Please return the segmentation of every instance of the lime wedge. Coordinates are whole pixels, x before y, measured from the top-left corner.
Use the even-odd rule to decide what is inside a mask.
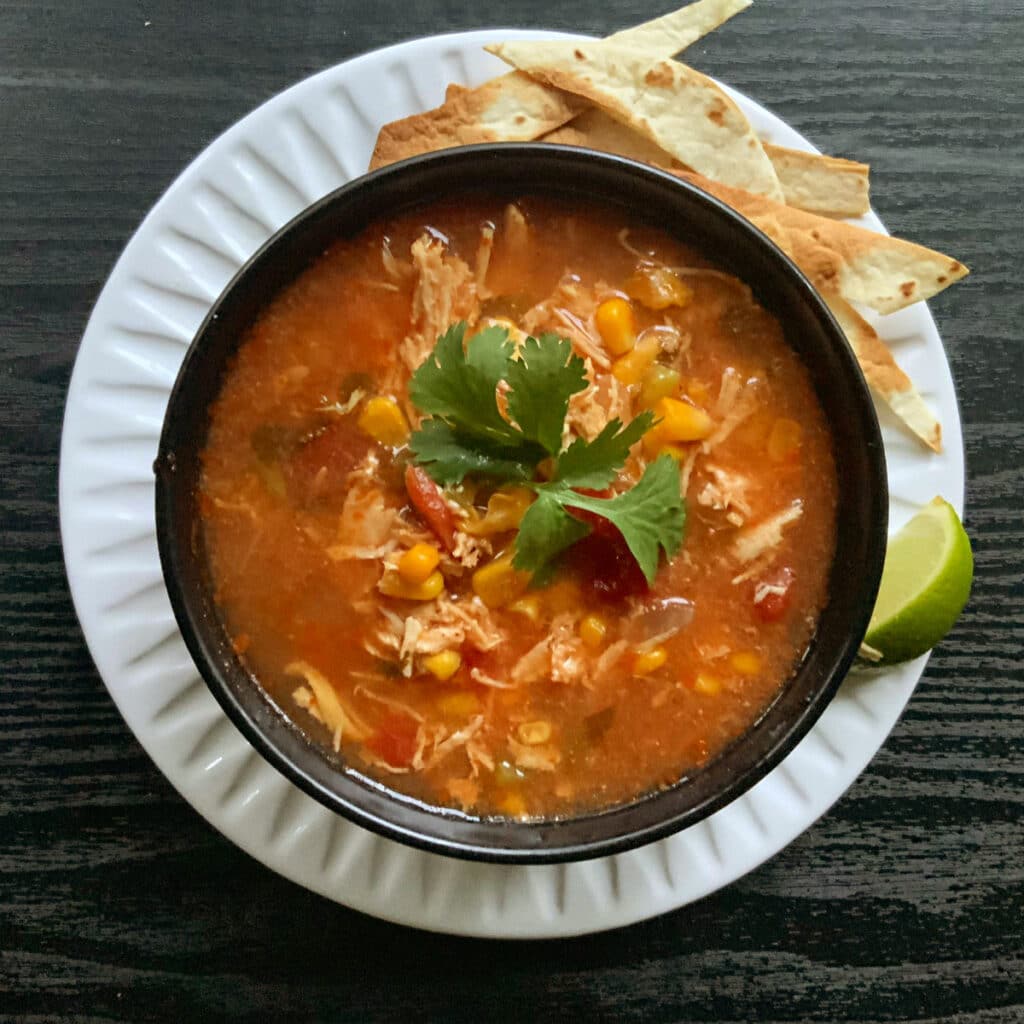
[[[943,639],[958,618],[969,596],[973,573],[973,557],[968,537],[954,508],[938,496],[918,513],[889,541],[878,596],[864,642],[881,653],[883,663],[906,661],[925,653]]]

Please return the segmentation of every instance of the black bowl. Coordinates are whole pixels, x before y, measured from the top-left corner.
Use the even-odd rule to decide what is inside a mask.
[[[163,572],[172,604],[188,648],[214,696],[251,743],[272,765],[331,810],[386,836],[439,853],[502,862],[546,862],[580,860],[639,846],[693,824],[743,793],[780,762],[821,715],[850,666],[870,618],[884,557],[888,503],[884,455],[876,416],[863,377],[840,330],[814,289],[787,257],[750,223],[715,199],[668,174],[625,159],[574,148],[534,144],[502,144],[450,150],[410,160],[358,179],[305,210],[269,240],[235,276],[202,324],[186,356],[169,401],[156,463],[156,521]],[[807,367],[832,431],[839,484],[838,535],[827,600],[814,637],[798,668],[757,722],[717,758],[672,786],[603,811],[533,824],[481,819],[423,805],[345,767],[293,725],[236,657],[214,603],[197,511],[197,487],[210,407],[242,334],[274,295],[303,271],[335,240],[355,235],[377,219],[445,198],[480,192],[512,197],[526,193],[593,201],[619,209],[630,223],[648,223],[678,236],[751,286],[759,301],[781,321],[787,341]]]

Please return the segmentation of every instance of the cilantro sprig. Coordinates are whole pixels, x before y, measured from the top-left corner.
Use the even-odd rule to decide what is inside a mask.
[[[681,546],[686,518],[677,465],[669,455],[650,463],[635,487],[611,497],[596,497],[580,491],[604,490],[618,477],[632,447],[654,423],[653,413],[643,412],[626,425],[614,418],[591,442],[579,437],[563,448],[564,425],[571,396],[587,388],[584,362],[573,351],[569,341],[552,333],[526,339],[517,350],[503,327],[487,327],[465,343],[466,323],[455,324],[439,338],[433,353],[414,373],[409,386],[410,399],[427,417],[409,441],[413,455],[439,485],[456,485],[469,476],[526,484],[537,494],[519,526],[513,564],[541,581],[549,576],[562,552],[592,531],[589,525],[569,512],[574,508],[608,519],[619,531],[649,583],[653,581],[662,552],[671,557]],[[537,480],[539,463],[551,460],[547,482]]]

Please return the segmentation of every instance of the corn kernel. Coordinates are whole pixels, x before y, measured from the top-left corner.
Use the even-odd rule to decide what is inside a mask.
[[[522,818],[526,816],[526,806],[525,801],[522,796],[517,793],[508,793],[499,801],[498,806],[505,816],[517,818]]]
[[[638,341],[634,349],[616,360],[612,367],[612,373],[620,382],[628,386],[634,386],[639,384],[646,373],[654,363],[660,351],[660,346],[655,338],[645,338]]]
[[[460,654],[453,650],[445,650],[424,658],[422,664],[424,669],[436,678],[442,681],[450,679],[461,667],[462,661]]]
[[[734,670],[742,675],[749,676],[755,676],[760,672],[762,664],[761,658],[755,653],[751,651],[741,651],[731,655],[730,660],[730,664]]]
[[[706,673],[698,673],[695,679],[693,687],[695,691],[706,696],[716,696],[721,690],[721,681],[716,677]]]
[[[621,356],[633,349],[636,342],[635,322],[632,309],[628,301],[618,297],[605,300],[599,305],[595,313],[595,324],[607,349],[614,355]]]
[[[425,543],[418,543],[403,553],[398,562],[397,569],[402,578],[411,583],[424,583],[437,567],[440,561],[440,551],[432,545]]]
[[[770,458],[775,461],[784,461],[799,450],[802,436],[802,429],[799,423],[791,419],[783,417],[775,420],[768,437],[767,444],[767,452]]]
[[[673,396],[678,392],[680,377],[679,371],[668,367],[655,364],[648,369],[641,383],[640,396],[640,403],[643,408],[653,408],[660,399]]]
[[[437,598],[444,589],[444,578],[439,571],[432,572],[422,583],[414,583],[406,580],[396,571],[385,573],[378,585],[380,592],[387,596],[416,601],[428,601]]]
[[[536,597],[532,596],[519,598],[508,606],[509,611],[523,616],[532,622],[538,623],[540,615],[540,602]]]
[[[633,664],[633,674],[640,676],[651,674],[664,666],[667,661],[668,653],[664,647],[657,646],[649,650],[636,653]]]
[[[528,745],[540,745],[545,743],[551,738],[552,730],[550,723],[543,720],[520,723],[517,730],[520,741]]]
[[[436,703],[439,710],[444,714],[452,716],[468,718],[479,712],[481,707],[479,699],[474,693],[467,691],[446,694],[438,699]]]
[[[501,607],[520,597],[528,587],[531,574],[515,569],[512,564],[513,552],[507,552],[475,571],[472,578],[472,590],[490,609]]]
[[[650,452],[660,454],[667,454],[677,462],[684,462],[689,454],[688,449],[682,445],[670,443],[660,443],[651,447]]]
[[[656,404],[654,410],[660,422],[646,435],[651,438],[650,444],[655,444],[659,447],[666,442],[689,442],[701,440],[709,436],[715,427],[710,416],[703,410],[686,402],[671,398],[662,398]]]
[[[408,424],[401,409],[392,397],[376,396],[368,400],[358,420],[359,428],[379,443],[393,447],[398,447],[407,441],[409,433]]]
[[[482,518],[466,524],[465,531],[475,536],[485,536],[516,529],[534,499],[534,493],[527,488],[512,487],[499,489],[489,498],[486,515]]]
[[[597,615],[592,614],[584,617],[579,625],[579,634],[581,639],[586,646],[595,649],[601,647],[607,634],[608,626],[604,619]]]
[[[692,301],[693,295],[692,289],[668,268],[652,266],[639,266],[626,281],[624,288],[629,296],[652,310],[662,310],[671,306],[684,307]]]

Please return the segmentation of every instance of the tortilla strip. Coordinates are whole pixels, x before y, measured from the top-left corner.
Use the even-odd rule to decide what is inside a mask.
[[[897,364],[892,354],[869,323],[843,299],[835,295],[823,295],[825,300],[846,336],[870,387],[908,428],[929,447],[936,452],[942,452],[942,436],[941,425],[927,406],[909,377]]]
[[[665,58],[673,57],[736,15],[752,5],[752,0],[699,0],[689,5],[634,27],[622,30],[605,38],[609,42],[648,52],[652,57]]]
[[[611,153],[672,170],[684,170],[688,168],[661,147],[627,125],[621,123],[597,107],[591,107],[567,124],[543,136],[539,141],[556,144],[579,146]]]
[[[782,186],[786,204],[804,211],[830,217],[850,217],[865,214],[870,210],[869,187],[869,166],[860,162],[787,148],[765,142],[763,146],[774,168]]]
[[[484,47],[506,62],[549,85],[579,95],[647,137],[685,165],[726,184],[783,202],[783,193],[774,170],[750,124],[737,105],[711,79],[676,61],[652,60],[650,54],[604,42],[591,43],[560,41],[510,41]]]
[[[454,146],[501,141],[531,141],[569,121],[585,106],[577,98],[546,86],[518,72],[512,72],[448,98],[440,107],[386,124],[380,130],[368,169],[374,170],[405,158]],[[681,9],[618,34],[630,45],[663,57],[673,56],[751,4],[749,0],[699,0]]]
[[[673,171],[677,176],[689,181],[739,212],[778,244],[794,261],[820,292],[839,295],[848,302],[861,303],[881,313],[890,313],[932,296],[967,275],[968,269],[964,265],[948,256],[922,246],[847,223],[808,213],[688,171]]]
[[[574,96],[546,86],[518,71],[491,80],[476,88],[461,90],[439,107],[385,124],[380,130],[369,165],[371,171],[406,158],[455,146],[504,141],[529,141],[569,120],[587,105]]]
[[[841,217],[861,215],[869,210],[868,166],[857,162],[793,150],[767,143],[762,144],[777,173],[787,205],[826,216]],[[674,170],[685,169],[681,163],[655,143],[597,108],[589,108],[566,125],[544,136],[541,141],[569,145],[584,146]]]

